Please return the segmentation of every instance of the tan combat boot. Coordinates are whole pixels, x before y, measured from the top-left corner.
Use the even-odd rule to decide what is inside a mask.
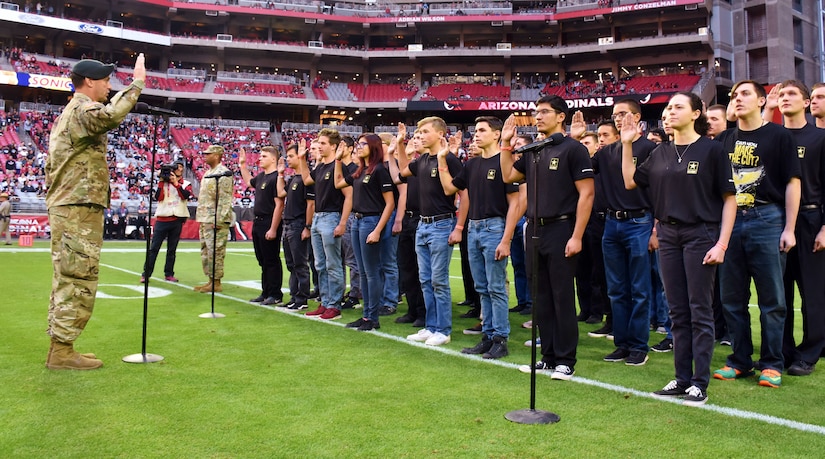
[[[96,355],[93,353],[82,353],[80,355],[86,358],[91,359],[96,359]],[[54,349],[54,342],[51,342],[50,347],[47,358],[47,363],[51,358],[51,356]]]
[[[100,368],[104,363],[100,360],[86,357],[74,351],[72,343],[64,343],[53,341],[49,352],[46,367],[53,370],[58,369],[89,370]]]
[[[214,291],[217,292],[222,292],[222,288],[221,281],[220,279],[216,279],[212,282],[214,282]],[[212,290],[211,285],[210,288],[203,291],[207,292],[211,292]]]
[[[209,281],[202,285],[196,286],[192,289],[197,292],[202,292],[211,291],[212,280],[210,278]]]

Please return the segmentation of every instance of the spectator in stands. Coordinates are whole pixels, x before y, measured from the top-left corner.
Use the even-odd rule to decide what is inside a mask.
[[[154,198],[158,204],[155,214],[156,220],[152,235],[152,239],[150,248],[140,281],[143,284],[152,274],[159,251],[164,239],[168,242],[164,270],[165,280],[171,282],[179,282],[174,275],[174,267],[176,259],[176,251],[181,235],[184,224],[189,217],[189,211],[187,207],[187,202],[191,195],[191,191],[183,179],[183,165],[178,163],[167,178],[161,177]]]
[[[128,225],[128,221],[129,211],[127,207],[125,202],[122,201],[119,208],[117,212],[118,217],[117,222],[118,220],[117,234],[119,239],[125,239],[126,227]]]

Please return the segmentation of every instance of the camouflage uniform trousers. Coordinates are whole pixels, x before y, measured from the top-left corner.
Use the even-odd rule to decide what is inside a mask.
[[[10,217],[4,217],[0,216],[0,235],[5,234],[5,243],[11,243],[11,231],[9,227]]]
[[[201,245],[201,259],[204,274],[208,277],[212,278],[212,268],[213,242],[215,235],[215,231],[212,224],[202,223],[199,226],[199,237]],[[229,228],[225,226],[217,226],[216,246],[215,249],[216,254],[214,279],[220,280],[224,274],[224,261],[229,233]]]
[[[47,333],[59,342],[73,343],[84,329],[92,314],[98,285],[100,255],[103,238],[104,208],[92,205],[68,205],[50,207],[49,212],[49,221],[51,228],[51,252],[54,270],[49,308]]]

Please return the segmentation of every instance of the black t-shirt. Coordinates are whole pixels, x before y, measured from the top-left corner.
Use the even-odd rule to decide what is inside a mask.
[[[278,171],[267,174],[262,172],[250,180],[250,185],[255,188],[255,199],[253,213],[259,217],[271,217],[275,208],[275,199],[277,196],[277,187]]]
[[[339,190],[335,188],[335,175],[334,171],[335,161],[325,164],[320,162],[315,169],[311,172],[311,176],[315,182],[314,186],[316,194],[316,212],[342,212],[343,208],[344,198],[343,193]]]
[[[623,146],[621,142],[616,142],[597,151],[592,158],[593,169],[595,174],[595,179],[601,189],[603,198],[607,208],[613,210],[638,210],[651,208],[650,200],[646,192],[641,189],[626,190],[623,178],[621,163]],[[640,165],[646,161],[650,154],[658,145],[640,136],[633,144],[633,155],[635,164]]]
[[[560,144],[546,147],[538,153],[539,159],[534,177],[534,166],[532,162],[535,154],[525,154],[513,164],[515,169],[526,176],[528,195],[527,218],[550,218],[576,213],[579,195],[575,183],[577,181],[594,177],[591,163],[591,159],[587,150],[581,143],[566,136]],[[537,195],[541,196],[537,203]]]
[[[286,199],[283,218],[286,221],[298,219],[305,220],[306,216],[307,201],[314,201],[315,197],[314,190],[314,186],[305,186],[300,175],[296,173],[286,185]]]
[[[400,193],[395,183],[393,182],[392,184],[392,188],[394,203],[397,209],[398,205]],[[390,169],[388,161],[384,161],[383,164],[388,173]],[[394,158],[391,160],[395,161],[396,166],[398,166],[398,162]]]
[[[435,216],[455,212],[454,195],[446,195],[439,179],[437,156],[427,153],[409,163],[409,169],[413,175],[418,178],[420,212],[422,216]],[[449,172],[454,177],[458,175],[462,167],[460,160],[454,154],[448,154],[446,160]]]
[[[730,162],[721,143],[701,137],[684,151],[681,162],[679,162],[675,148],[672,144],[661,143],[650,155],[647,161],[638,166],[633,178],[639,187],[647,188],[653,205],[654,216],[665,223],[674,221],[688,224],[721,222],[724,193],[735,193]]]
[[[406,205],[405,210],[407,211],[420,212],[420,191],[417,177],[413,176],[402,178],[402,182],[406,183],[407,187],[406,192]]]
[[[382,213],[385,207],[385,203],[383,193],[392,191],[393,185],[390,175],[386,168],[382,164],[377,164],[372,173],[368,175],[366,167],[363,169],[358,177],[354,178],[349,173],[345,177],[345,181],[353,187],[353,211],[365,214],[378,214]]]
[[[774,203],[784,207],[786,185],[794,177],[801,178],[801,169],[796,150],[796,143],[788,130],[774,123],[768,123],[752,131],[744,131],[734,128],[726,130],[715,139],[722,143],[729,156],[733,171],[733,177],[736,190],[737,205],[747,207],[764,204]]]
[[[797,155],[801,163],[802,175],[802,186],[801,205],[823,204],[822,188],[825,181],[825,131],[807,123],[802,129],[789,129],[796,142],[797,148]]]
[[[469,205],[469,220],[479,220],[494,217],[505,217],[509,207],[506,194],[518,192],[518,185],[510,183],[504,183],[502,180],[499,153],[497,155],[487,158],[476,156],[467,161],[459,174],[453,178],[453,184],[457,189],[468,189]]]

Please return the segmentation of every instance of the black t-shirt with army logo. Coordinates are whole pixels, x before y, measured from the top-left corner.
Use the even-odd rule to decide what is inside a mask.
[[[752,131],[745,131],[734,128],[726,130],[715,139],[721,142],[729,156],[733,171],[733,177],[736,190],[736,198],[738,206],[743,207],[774,203],[784,207],[786,186],[793,177],[801,178],[801,169],[797,153],[796,143],[788,129],[774,123],[768,123]]]
[[[335,163],[334,161],[327,164],[321,163],[310,173],[315,183],[316,200],[316,212],[342,212],[343,208],[344,198],[343,193],[335,187]]]
[[[647,161],[638,166],[634,175],[634,180],[639,187],[647,188],[653,205],[654,216],[659,220],[665,222],[678,222],[688,224],[721,222],[724,193],[735,193],[729,159],[721,143],[702,137],[685,149],[681,145],[679,151],[683,151],[682,162],[679,161],[674,145],[663,143],[653,150]]]
[[[385,203],[383,193],[392,191],[393,185],[390,175],[386,168],[379,164],[375,166],[372,173],[367,173],[367,168],[363,169],[357,178],[353,178],[351,174],[348,174],[344,177],[346,182],[353,187],[353,212],[368,214],[378,214],[382,213],[385,207]]]
[[[478,220],[495,217],[505,217],[509,207],[506,194],[518,192],[518,185],[510,183],[504,183],[501,176],[500,155],[496,155],[488,158],[477,156],[467,161],[459,174],[453,178],[453,184],[457,189],[468,189],[469,205],[469,219]]]
[[[802,129],[789,129],[795,140],[797,147],[797,155],[801,163],[802,175],[802,187],[801,204],[805,205],[812,204],[823,204],[822,188],[825,183],[825,131],[807,123]]]
[[[253,213],[258,217],[267,217],[272,216],[275,208],[275,204],[274,200],[277,195],[277,187],[278,171],[267,174],[262,172],[250,180],[250,185],[255,188],[255,199]]]
[[[621,142],[615,142],[597,151],[592,158],[592,163],[596,181],[601,191],[601,197],[605,202],[608,209],[621,211],[647,209],[651,207],[649,198],[645,190],[641,189],[626,190],[624,182],[621,163],[623,146]],[[632,145],[634,161],[637,166],[643,164],[657,145],[641,136]]]
[[[581,180],[594,177],[590,157],[586,147],[577,141],[566,136],[560,144],[546,147],[537,154],[526,154],[514,163],[514,168],[526,176],[528,201],[527,210],[527,218],[553,218],[563,215],[576,214],[579,195],[575,182]],[[535,177],[533,161],[538,154],[538,163],[535,167]],[[537,203],[537,195],[540,196]]]
[[[305,186],[300,174],[295,174],[286,185],[286,199],[283,218],[286,221],[298,219],[305,221],[306,215],[307,201],[315,201],[314,186]]]
[[[439,176],[437,156],[427,153],[409,163],[409,169],[414,177],[418,177],[420,214],[424,216],[435,216],[455,212],[454,195],[445,195]],[[460,173],[462,165],[459,159],[454,154],[448,154],[446,160],[449,172],[454,177]]]

